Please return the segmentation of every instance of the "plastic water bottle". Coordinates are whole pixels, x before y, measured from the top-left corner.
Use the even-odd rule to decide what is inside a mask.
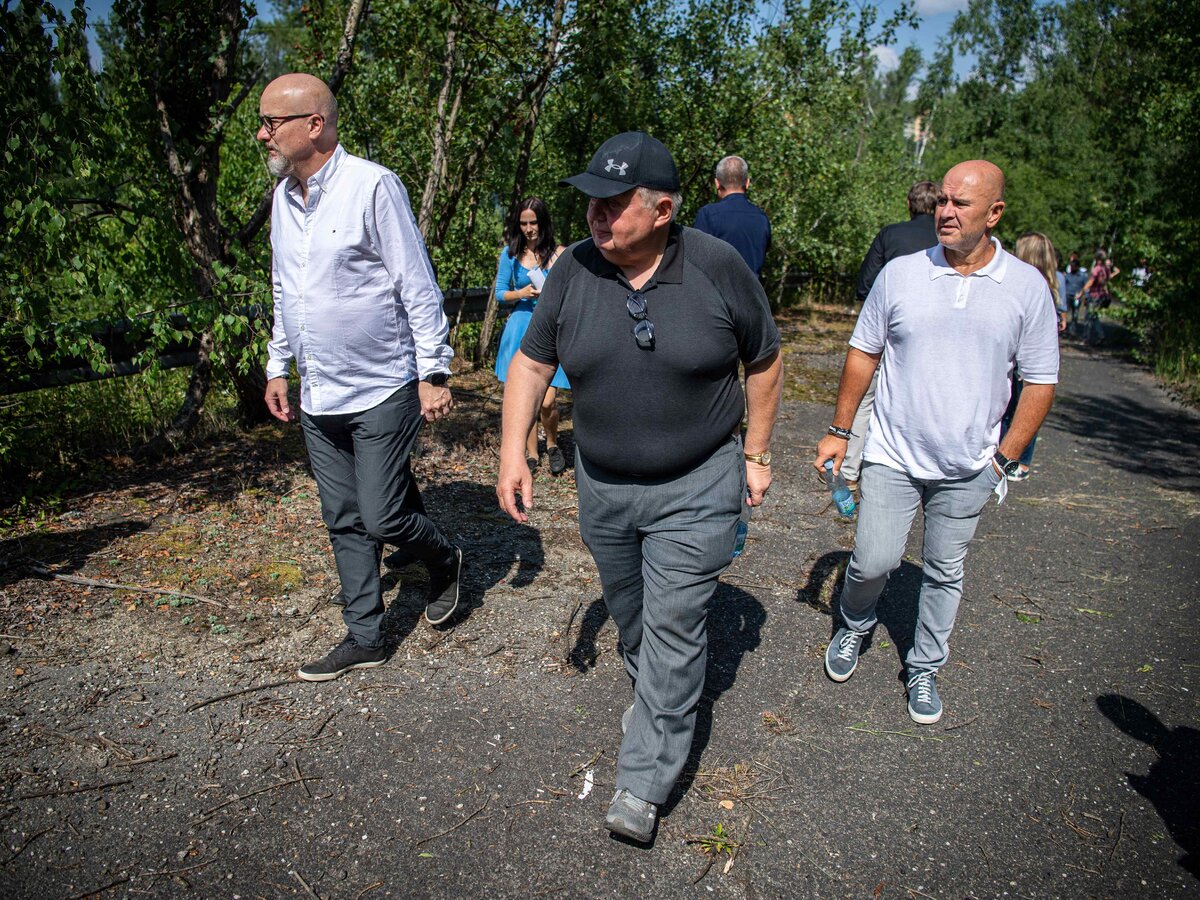
[[[834,474],[832,460],[826,460],[824,464],[826,482],[838,511],[845,517],[850,518],[854,516],[856,509],[856,503],[846,481],[840,473]]]
[[[743,501],[742,510],[736,528],[735,542],[731,558],[735,559],[741,555],[744,550],[748,532],[748,527],[751,507]]]

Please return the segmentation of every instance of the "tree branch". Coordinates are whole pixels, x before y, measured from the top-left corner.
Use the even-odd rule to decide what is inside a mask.
[[[352,0],[347,16],[341,41],[332,73],[326,83],[335,96],[350,69],[358,30],[367,13],[368,0]]]

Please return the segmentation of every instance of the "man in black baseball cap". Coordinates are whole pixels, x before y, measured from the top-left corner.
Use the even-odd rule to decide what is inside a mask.
[[[670,151],[659,141],[645,132],[625,132],[606,141],[595,154],[585,173],[561,180],[559,185],[575,187],[590,197],[604,199],[618,195],[634,187],[641,187],[670,192],[678,192],[680,188],[679,175]]]
[[[762,287],[729,243],[672,222],[681,203],[678,172],[668,149],[648,134],[630,131],[604,142],[585,172],[563,181],[587,194],[590,238],[569,247],[551,269],[519,351],[514,356],[505,386],[501,456],[497,493],[501,507],[519,522],[527,522],[533,506],[532,481],[523,446],[544,392],[560,363],[572,382],[580,533],[598,567],[607,608],[618,627],[625,664],[634,686],[634,703],[624,713],[615,792],[605,823],[612,833],[637,841],[652,840],[659,806],[668,798],[690,751],[705,673],[707,609],[719,577],[735,555],[740,516],[748,505],[760,504],[771,482],[769,444],[778,406],[782,374],[778,334]],[[747,373],[745,396],[739,381],[739,360]],[[744,444],[738,433],[744,412],[747,420]]]

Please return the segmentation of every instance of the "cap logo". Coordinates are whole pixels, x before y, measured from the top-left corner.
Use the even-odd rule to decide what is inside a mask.
[[[605,171],[608,172],[617,171],[618,175],[624,177],[629,163],[623,162],[618,165],[615,160],[610,158],[605,167]]]

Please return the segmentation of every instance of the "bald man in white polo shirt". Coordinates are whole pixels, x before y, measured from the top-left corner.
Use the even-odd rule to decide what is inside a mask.
[[[1056,317],[1046,282],[1037,270],[1005,252],[992,233],[1004,210],[1004,174],[990,162],[978,160],[955,165],[944,177],[936,215],[938,247],[892,260],[876,278],[851,338],[832,425],[819,443],[814,464],[819,471],[827,459],[840,471],[855,412],[882,355],[883,360],[860,480],[861,501],[855,545],[839,602],[845,625],[837,630],[825,656],[825,671],[833,681],[844,682],[855,672],[864,643],[876,623],[876,604],[891,572],[898,568],[918,506],[924,511],[923,575],[914,643],[905,660],[909,716],[919,724],[935,724],[943,714],[935,678],[950,654],[948,644],[962,592],[963,564],[982,510],[993,491],[1002,501],[1019,456],[1052,406],[1059,364]],[[1025,385],[1010,429],[1000,441],[1000,421],[1009,398],[1011,373],[1018,363]]]

